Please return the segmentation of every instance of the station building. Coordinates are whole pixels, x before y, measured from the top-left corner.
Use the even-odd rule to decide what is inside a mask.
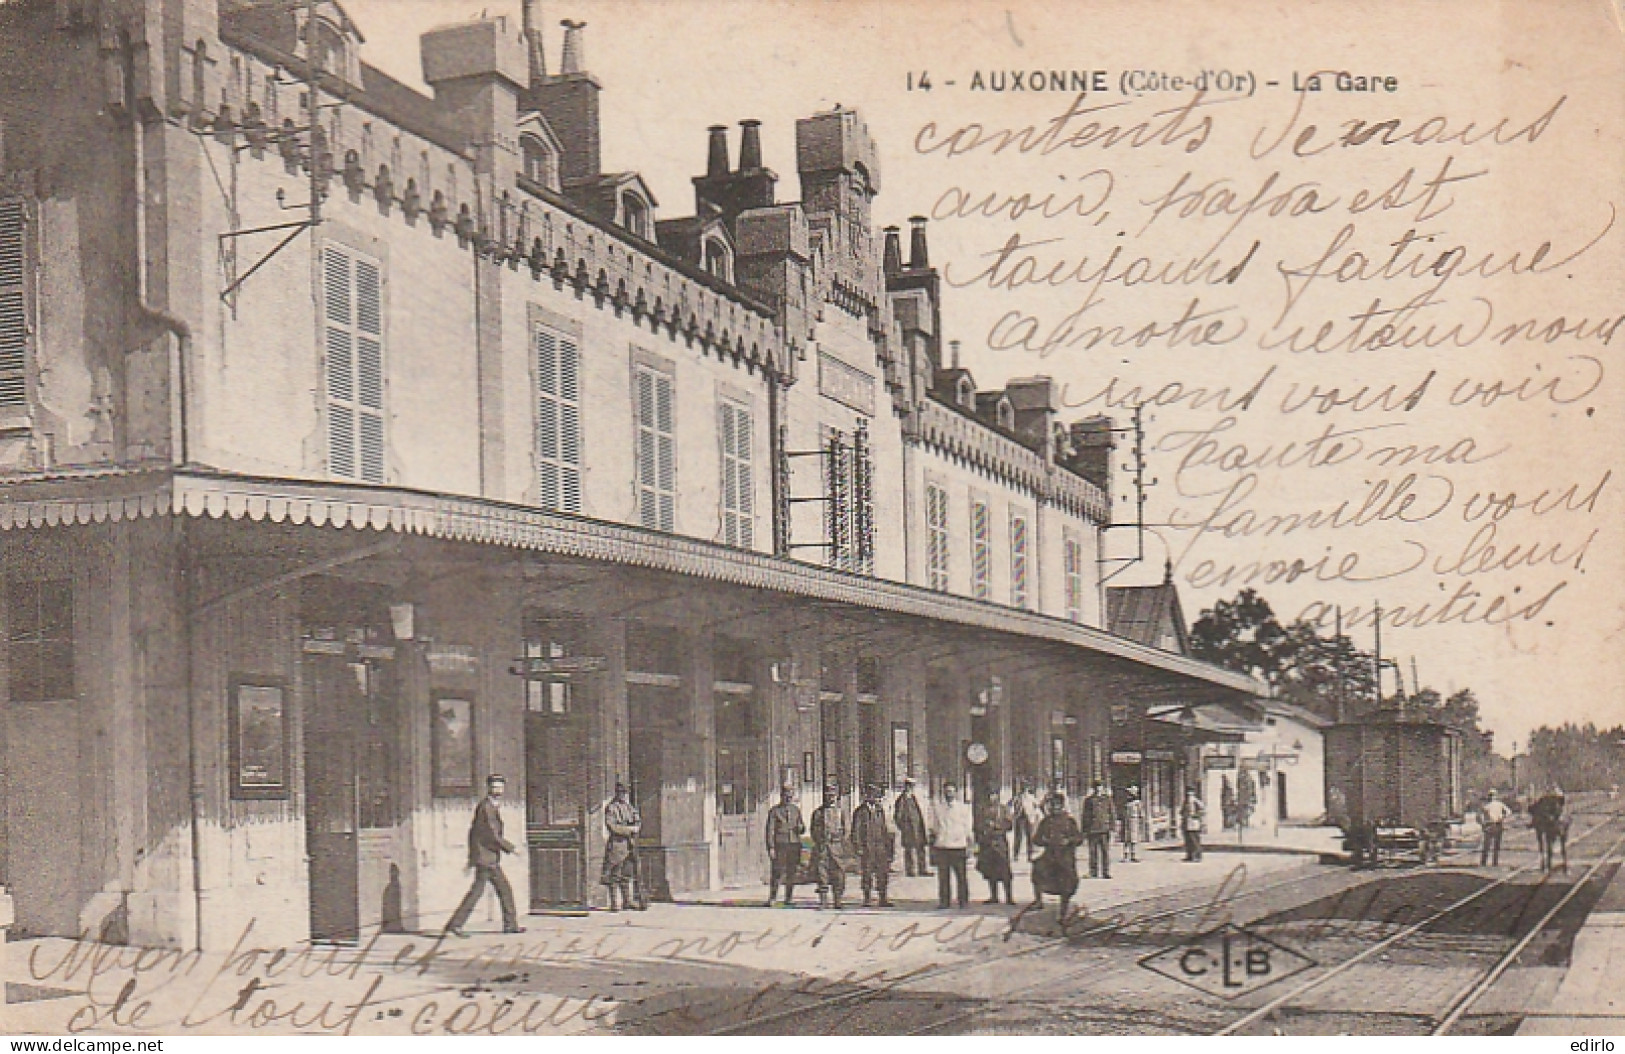
[[[762,817],[784,782],[814,801],[821,787],[966,784],[985,797],[1028,777],[1078,790],[1109,766],[1114,708],[1221,702],[1255,693],[1253,681],[1104,629],[1103,532],[1111,522],[1112,423],[1060,420],[1054,385],[1040,376],[982,389],[945,346],[924,220],[877,232],[871,213],[883,183],[878,149],[856,111],[818,112],[796,123],[797,200],[784,200],[752,120],[697,135],[692,205],[664,206],[638,173],[601,170],[598,81],[586,70],[584,25],[567,21],[557,70],[550,70],[537,9],[440,28],[421,38],[426,95],[364,62],[362,31],[333,0],[19,0],[0,6],[0,787],[0,879],[15,907],[15,931],[159,946],[226,948],[251,924],[255,942],[352,941],[368,931],[439,928],[464,890],[466,825],[488,772],[508,775],[510,832],[525,845],[509,874],[533,909],[592,904],[610,789],[626,782],[642,808],[645,879],[661,897],[763,880]]]

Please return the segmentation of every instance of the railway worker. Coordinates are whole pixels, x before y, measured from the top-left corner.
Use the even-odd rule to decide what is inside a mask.
[[[1204,806],[1194,787],[1187,787],[1184,801],[1180,811],[1180,826],[1183,836],[1186,862],[1200,862],[1202,858],[1202,836],[1205,812]]]
[[[990,891],[989,904],[999,904],[999,888],[1002,883],[1005,894],[1005,903],[1014,905],[1012,886],[1013,875],[1010,855],[1009,832],[1012,827],[1011,818],[999,801],[998,792],[989,792],[987,801],[977,815],[975,833],[977,859],[976,868],[988,883]]]
[[[1011,803],[1014,835],[1014,853],[1020,856],[1025,841],[1027,858],[1030,863],[1036,855],[1031,836],[1044,816],[1043,805],[1036,792],[1035,782],[1031,779],[1023,781],[1022,791],[1014,797]]]
[[[839,789],[836,784],[827,784],[824,790],[823,804],[815,810],[811,819],[811,833],[814,871],[820,908],[829,907],[833,899],[833,908],[842,909],[845,884],[845,862],[850,854],[847,817],[838,801]]]
[[[943,785],[943,805],[935,817],[935,825],[930,837],[938,882],[939,908],[950,908],[950,885],[957,882],[957,905],[962,908],[968,905],[967,854],[974,837],[974,821],[968,804],[957,800],[957,786],[951,782]]]
[[[1149,840],[1146,811],[1137,786],[1127,787],[1125,802],[1122,811],[1122,828],[1123,858],[1124,862],[1137,862],[1136,850],[1138,845]]]
[[[505,838],[499,804],[505,792],[506,782],[502,775],[492,773],[487,780],[488,794],[476,807],[468,835],[468,867],[474,871],[474,877],[470,888],[445,928],[444,934],[461,938],[468,936],[463,927],[482,896],[487,883],[495,889],[503,916],[503,933],[524,933],[518,922],[513,891],[501,867],[501,855],[517,853],[516,847]]]
[[[766,906],[772,906],[774,896],[781,884],[784,890],[783,904],[792,905],[799,870],[802,848],[801,837],[806,829],[799,808],[795,803],[796,787],[787,782],[781,789],[781,801],[768,812],[765,841],[770,857],[771,871],[769,895]]]
[[[1110,854],[1109,847],[1114,819],[1111,797],[1107,794],[1101,781],[1096,780],[1083,803],[1082,830],[1088,845],[1090,878],[1110,879]]]
[[[1075,894],[1078,883],[1076,852],[1084,839],[1077,823],[1067,810],[1065,798],[1053,793],[1046,801],[1047,814],[1034,833],[1033,840],[1044,852],[1034,863],[1032,874],[1035,907],[1042,908],[1045,893],[1057,896],[1060,902],[1058,921],[1065,922],[1071,897]]]
[[[859,859],[864,906],[869,906],[873,895],[878,894],[879,907],[891,907],[887,892],[889,873],[894,851],[894,839],[881,802],[882,787],[872,784],[867,787],[864,801],[854,813],[851,826],[852,841]]]
[[[626,785],[616,783],[612,799],[604,808],[604,819],[607,835],[601,872],[601,882],[607,889],[610,911],[634,908],[631,892],[633,882],[636,878],[637,862],[635,840],[641,829],[641,818],[637,809],[629,800]],[[616,891],[620,891],[620,903],[617,907]]]
[[[904,854],[906,875],[929,877],[932,873],[926,861],[926,847],[928,843],[928,829],[920,803],[914,794],[915,778],[907,777],[893,808],[893,817]]]
[[[1479,810],[1482,829],[1481,842],[1481,866],[1499,866],[1499,856],[1505,823],[1511,812],[1504,802],[1500,801],[1496,790],[1490,789],[1486,800]]]

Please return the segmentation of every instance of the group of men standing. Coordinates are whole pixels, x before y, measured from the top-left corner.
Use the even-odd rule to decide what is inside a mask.
[[[894,836],[881,801],[881,787],[869,785],[863,801],[851,815],[850,824],[839,800],[839,788],[831,784],[824,789],[823,802],[812,814],[810,832],[812,847],[810,866],[821,907],[843,908],[847,860],[857,858],[864,906],[890,907],[888,880],[895,847]],[[781,802],[768,811],[765,839],[771,866],[769,907],[782,887],[784,905],[791,905],[802,870],[802,836],[809,830],[795,801],[796,787],[787,783],[781,790]],[[905,792],[893,810],[902,835],[908,874],[914,875],[919,842],[910,836],[923,828],[923,816],[911,793]]]
[[[843,908],[848,861],[858,864],[864,906],[890,907],[888,879],[897,843],[901,842],[906,876],[938,877],[938,907],[968,906],[967,864],[971,849],[976,850],[977,870],[989,884],[991,903],[1014,904],[1010,836],[1013,830],[1017,855],[1026,847],[1038,906],[1046,895],[1058,896],[1063,917],[1078,885],[1077,847],[1087,844],[1091,877],[1110,878],[1110,844],[1114,828],[1120,831],[1125,861],[1136,861],[1136,847],[1148,838],[1145,810],[1136,788],[1129,788],[1120,816],[1103,781],[1097,781],[1083,803],[1080,822],[1068,810],[1065,795],[1058,786],[1040,803],[1030,780],[1007,806],[993,793],[978,811],[959,797],[957,785],[945,784],[930,823],[914,791],[916,780],[907,778],[887,817],[880,786],[871,784],[850,819],[840,803],[840,787],[829,784],[808,825],[796,803],[797,787],[786,783],[779,803],[769,810],[764,837],[771,865],[768,907],[782,888],[784,905],[790,905],[803,872],[803,835],[811,835],[810,869],[821,907]],[[487,780],[487,795],[476,808],[468,839],[473,884],[445,927],[447,935],[465,937],[463,926],[489,884],[497,892],[506,933],[521,933],[512,891],[500,866],[500,856],[518,851],[504,836],[500,805],[507,783],[495,773]],[[647,906],[638,871],[637,839],[643,822],[624,785],[618,784],[603,813],[606,837],[600,880],[607,889],[610,911]],[[1187,860],[1200,859],[1201,802],[1191,790],[1181,811],[1181,827],[1186,837]]]
[[[1014,904],[1011,835],[1016,856],[1025,849],[1033,868],[1035,898],[1041,904],[1045,895],[1060,897],[1063,913],[1078,884],[1077,848],[1087,846],[1090,878],[1111,878],[1111,843],[1115,832],[1122,844],[1123,862],[1138,862],[1138,847],[1149,840],[1148,814],[1136,787],[1129,787],[1120,809],[1103,780],[1095,783],[1074,817],[1059,786],[1040,802],[1034,781],[1028,781],[1007,805],[993,793],[979,806],[961,798],[956,784],[945,784],[929,823],[915,792],[916,780],[908,778],[892,807],[889,827],[879,785],[868,787],[863,802],[848,820],[839,803],[839,788],[828,786],[808,825],[796,803],[797,787],[784,785],[780,801],[768,814],[765,840],[772,867],[768,903],[793,904],[795,887],[806,870],[817,887],[820,907],[843,907],[847,861],[856,861],[862,880],[865,905],[890,906],[886,881],[897,842],[901,842],[906,876],[938,877],[938,907],[967,906],[969,899],[967,864],[974,849],[977,870],[989,885],[989,903]],[[1187,860],[1200,861],[1203,803],[1192,788],[1179,813]],[[803,835],[810,836],[811,857],[803,866]]]

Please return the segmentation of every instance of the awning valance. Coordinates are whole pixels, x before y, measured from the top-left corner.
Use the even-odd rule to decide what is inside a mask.
[[[1262,687],[1252,678],[1063,619],[675,535],[493,501],[402,489],[176,470],[62,477],[11,484],[0,490],[0,530],[86,525],[170,515],[385,531],[513,548],[664,571],[907,616],[937,620],[1081,648],[1175,675],[1203,695],[1252,698]]]

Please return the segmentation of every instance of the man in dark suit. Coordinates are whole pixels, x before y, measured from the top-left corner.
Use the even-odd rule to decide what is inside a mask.
[[[473,883],[447,925],[445,934],[458,937],[466,937],[463,927],[482,895],[488,883],[496,889],[502,913],[505,933],[521,933],[525,931],[518,923],[512,889],[500,866],[501,853],[516,853],[516,847],[504,838],[499,803],[505,792],[506,783],[503,776],[495,774],[488,777],[488,795],[477,805],[468,836],[469,865],[474,871]]]

